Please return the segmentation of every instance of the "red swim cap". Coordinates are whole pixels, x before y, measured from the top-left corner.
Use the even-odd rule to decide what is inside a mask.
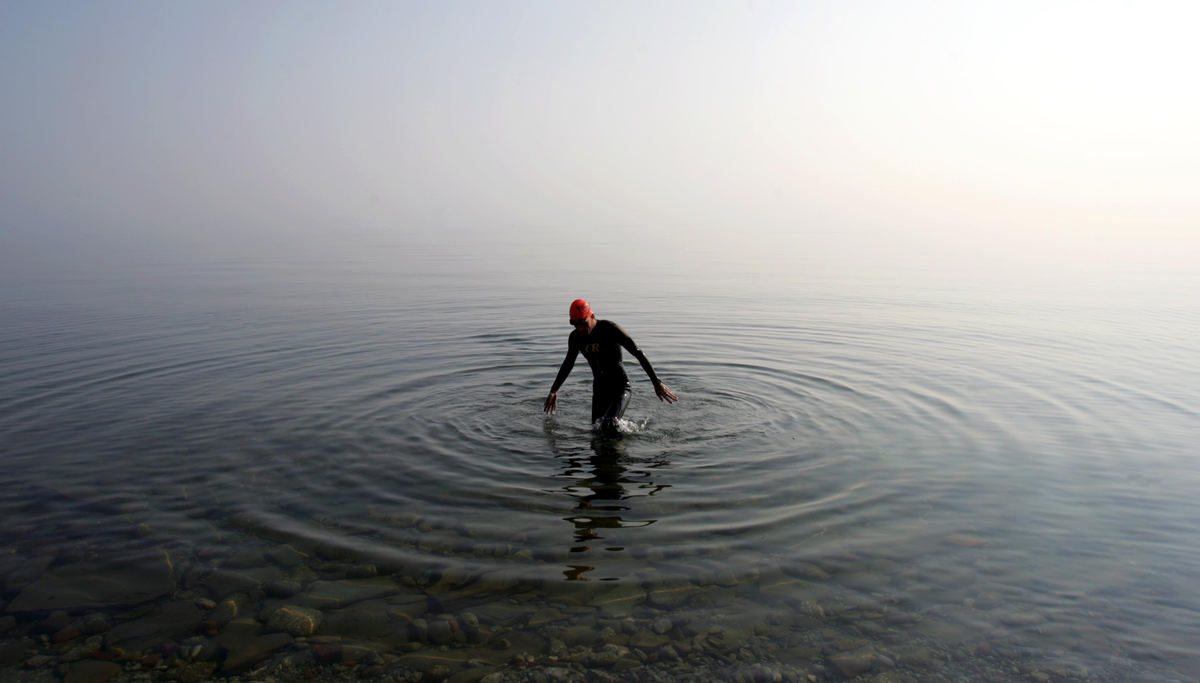
[[[584,320],[593,314],[587,301],[582,299],[578,299],[573,301],[570,307],[570,322],[573,324]]]

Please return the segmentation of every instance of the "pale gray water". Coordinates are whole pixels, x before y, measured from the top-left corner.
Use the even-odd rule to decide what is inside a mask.
[[[801,263],[767,272],[696,257],[680,265],[646,256],[612,267],[619,249],[589,259],[496,244],[472,254],[436,249],[229,262],[151,262],[71,273],[28,268],[5,274],[0,302],[0,429],[5,477],[0,496],[9,641],[37,632],[49,612],[102,613],[115,626],[149,603],[227,598],[210,575],[229,567],[260,579],[294,578],[302,587],[366,563],[402,591],[484,614],[497,601],[608,617],[597,584],[637,587],[613,618],[648,620],[663,614],[725,624],[773,643],[777,661],[837,679],[836,644],[848,641],[880,670],[964,678],[988,672],[1113,680],[1191,678],[1200,665],[1200,471],[1194,463],[1200,417],[1200,310],[1191,276],[1146,272],[1099,277],[1032,269],[999,277],[910,269],[852,271]],[[566,349],[568,302],[581,295],[632,334],[681,401],[661,405],[634,361],[630,435],[615,443],[595,440],[588,427],[588,372],[582,360],[561,393],[559,414],[546,418],[540,406]],[[169,555],[167,587],[125,599],[88,582],[108,572],[124,582],[129,566]],[[284,563],[231,561],[288,544],[310,557],[301,575]],[[492,628],[538,631],[526,614]],[[270,595],[243,587],[260,610],[271,607]],[[74,581],[80,596],[45,595]]]

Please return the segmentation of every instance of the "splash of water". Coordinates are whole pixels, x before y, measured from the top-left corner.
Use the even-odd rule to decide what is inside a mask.
[[[606,423],[602,420],[597,420],[592,426],[593,430],[600,433],[613,431],[622,436],[627,436],[643,432],[649,422],[649,418],[644,418],[639,421],[621,417],[610,423]]]

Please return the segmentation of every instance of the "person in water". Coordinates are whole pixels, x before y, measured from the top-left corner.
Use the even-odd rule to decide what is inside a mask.
[[[598,422],[602,430],[616,429],[617,421],[623,414],[631,395],[631,385],[622,363],[621,346],[629,351],[639,362],[653,384],[656,394],[660,400],[672,403],[678,400],[677,396],[659,380],[646,356],[620,326],[610,321],[596,319],[587,301],[578,298],[570,305],[570,322],[575,329],[569,336],[567,353],[544,405],[544,412],[553,414],[557,408],[557,392],[571,372],[578,354],[582,352],[593,372],[592,423]]]

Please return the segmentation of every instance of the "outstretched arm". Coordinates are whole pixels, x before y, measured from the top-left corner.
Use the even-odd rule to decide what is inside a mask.
[[[656,395],[662,401],[672,403],[678,400],[678,397],[658,378],[645,354],[638,348],[632,339],[622,331],[623,338],[621,341],[622,346],[628,350],[639,362],[643,369],[654,385]]]
[[[550,391],[544,403],[544,412],[552,414],[557,411],[557,391],[565,381],[572,369],[579,352],[578,348],[573,342],[569,342],[569,346],[567,354],[562,364]]]

